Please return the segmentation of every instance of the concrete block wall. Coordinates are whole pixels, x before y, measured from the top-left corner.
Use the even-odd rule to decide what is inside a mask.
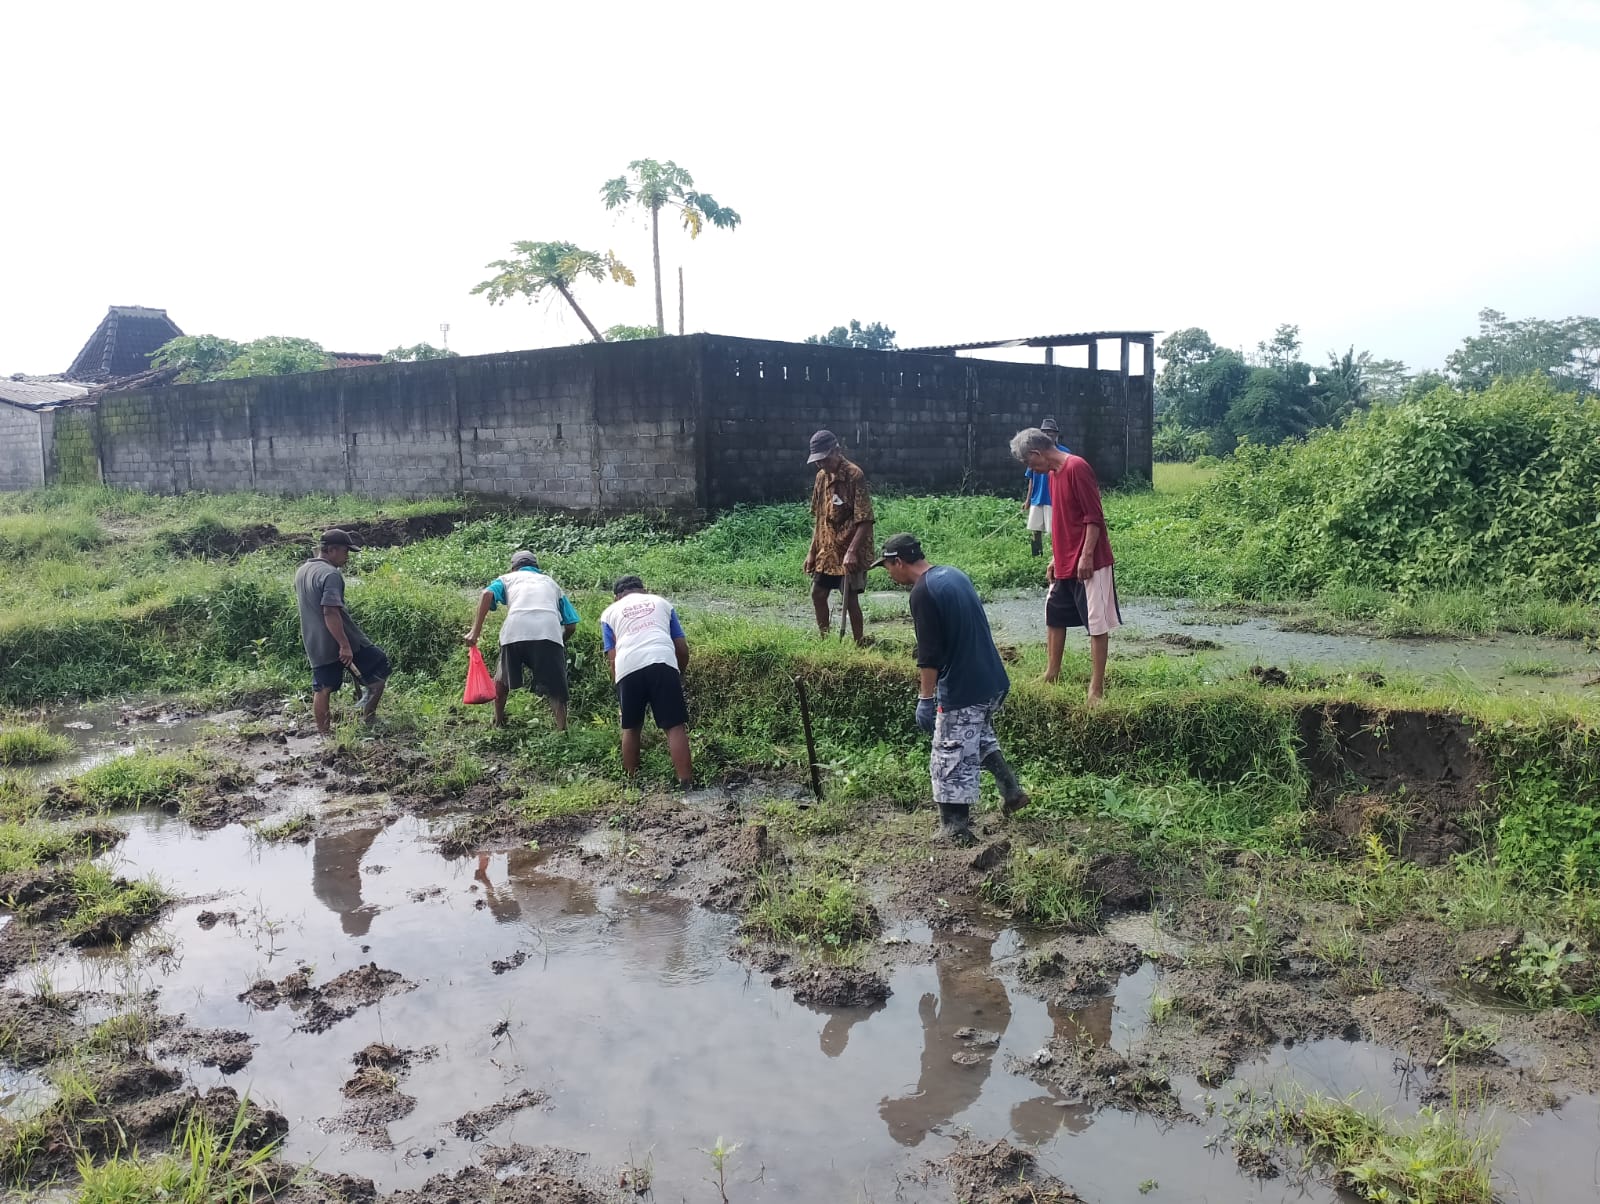
[[[42,486],[45,478],[43,446],[41,438],[41,415],[31,409],[0,401],[0,490],[21,490]]]
[[[1106,372],[705,336],[689,336],[110,393],[95,406],[67,409],[43,437],[45,480],[93,481],[158,492],[254,490],[290,494],[347,492],[379,497],[426,497],[461,493],[513,497],[553,507],[606,514],[642,509],[697,510],[805,495],[813,475],[805,466],[807,438],[818,427],[835,429],[878,487],[940,491],[971,489],[1019,492],[1020,472],[1006,446],[1013,432],[1055,413],[1071,447],[1089,457],[1105,482],[1149,475],[1150,382]]]

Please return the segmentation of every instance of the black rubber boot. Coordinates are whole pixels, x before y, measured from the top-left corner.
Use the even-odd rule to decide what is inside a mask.
[[[997,750],[983,760],[983,767],[993,775],[1003,803],[1003,814],[1009,816],[1029,805],[1031,800],[1020,784],[1013,770],[1005,759],[1002,753]]]
[[[972,838],[970,822],[970,807],[965,805],[951,804],[940,804],[940,830],[938,836],[943,840],[960,842]]]

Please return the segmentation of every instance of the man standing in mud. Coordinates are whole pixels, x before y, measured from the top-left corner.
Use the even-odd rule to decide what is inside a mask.
[[[614,603],[600,615],[603,648],[609,661],[619,701],[623,769],[629,778],[636,776],[640,763],[642,731],[647,707],[653,714],[657,727],[665,733],[679,789],[692,787],[692,759],[687,731],[688,709],[681,676],[689,661],[689,647],[674,607],[666,599],[646,592],[639,576],[624,576],[614,584]]]
[[[1097,479],[1087,460],[1060,449],[1053,436],[1036,427],[1015,434],[1010,444],[1013,456],[1031,470],[1050,473],[1052,511],[1051,530],[1052,553],[1046,608],[1048,661],[1045,682],[1058,680],[1068,627],[1081,626],[1088,631],[1091,654],[1091,675],[1087,693],[1088,704],[1097,705],[1102,701],[1110,632],[1122,625],[1114,581],[1112,554]]]
[[[817,465],[811,504],[815,530],[802,570],[812,578],[812,598],[818,630],[825,639],[830,633],[829,601],[832,590],[841,590],[853,637],[859,646],[864,642],[863,618],[859,600],[866,583],[865,556],[873,544],[874,513],[864,472],[844,456],[836,434],[822,429],[811,436],[808,464]]]
[[[920,686],[916,707],[916,726],[933,737],[930,770],[934,797],[940,812],[940,836],[949,840],[971,837],[970,810],[979,800],[980,769],[988,769],[994,777],[1007,816],[1028,805],[1029,799],[1002,753],[992,723],[1009,690],[1009,680],[992,637],[986,613],[972,581],[959,569],[927,563],[917,537],[899,533],[884,543],[881,556],[871,567],[884,567],[896,584],[911,586],[910,609],[916,636]]]
[[[325,736],[331,733],[330,697],[341,688],[347,669],[363,689],[362,718],[371,723],[391,671],[388,658],[360,629],[345,609],[344,580],[340,571],[356,546],[348,532],[329,528],[320,539],[319,554],[303,563],[296,572],[295,587],[303,645],[313,672],[313,712],[318,732]]]
[[[502,604],[508,611],[499,633],[499,657],[495,675],[494,727],[506,726],[505,708],[510,691],[522,686],[525,673],[530,690],[549,699],[555,730],[567,731],[568,682],[565,646],[581,618],[555,579],[543,573],[533,553],[520,549],[511,558],[509,571],[491,582],[483,591],[472,626],[462,639],[470,646],[476,646],[488,614]]]

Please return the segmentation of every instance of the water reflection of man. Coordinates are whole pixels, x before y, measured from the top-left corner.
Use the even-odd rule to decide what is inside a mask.
[[[929,1131],[963,1112],[977,1100],[990,1073],[997,1045],[979,1048],[954,1036],[957,1030],[968,1027],[1000,1035],[1005,1032],[1011,1020],[1011,1006],[1004,985],[989,973],[992,939],[954,936],[947,939],[957,948],[936,960],[939,995],[925,994],[918,1005],[925,1036],[917,1091],[899,1098],[881,1100],[879,1111],[895,1141],[903,1145],[918,1146]],[[952,1057],[959,1053],[972,1053],[980,1059],[973,1065],[956,1064]]]
[[[536,850],[520,848],[505,853],[506,878],[498,887],[489,876],[489,869],[492,855],[486,851],[478,853],[474,879],[482,885],[486,907],[499,923],[513,923],[523,920],[525,909],[529,913],[525,922],[535,926],[541,921],[565,914],[586,916],[597,914],[597,905],[592,890],[574,880],[544,874],[538,870],[543,856]]]
[[[360,865],[382,827],[354,828],[331,836],[319,836],[314,840],[312,861],[313,889],[315,897],[338,916],[344,933],[353,937],[361,937],[367,934],[378,909],[363,903]]]
[[[1093,1120],[1093,1107],[1081,1102],[1066,1103],[1053,1093],[1018,1102],[1011,1110],[1011,1126],[1014,1134],[1025,1143],[1035,1146],[1046,1144],[1063,1128],[1072,1133],[1083,1132]],[[1114,1000],[1107,996],[1081,1008],[1071,1009],[1056,1001],[1047,1002],[1047,1012],[1052,1021],[1054,1038],[1076,1046],[1089,1041],[1100,1047],[1110,1046]]]

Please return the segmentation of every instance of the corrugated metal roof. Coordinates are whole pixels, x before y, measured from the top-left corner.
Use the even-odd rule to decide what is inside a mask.
[[[35,409],[45,408],[82,398],[90,391],[85,385],[56,378],[0,378],[0,399],[26,408]]]
[[[951,353],[959,351],[1009,348],[1018,347],[1044,347],[1082,345],[1094,340],[1127,338],[1137,340],[1151,337],[1161,332],[1153,330],[1108,330],[1025,337],[1003,340],[973,342],[958,344],[907,348],[903,350],[925,353]]]

